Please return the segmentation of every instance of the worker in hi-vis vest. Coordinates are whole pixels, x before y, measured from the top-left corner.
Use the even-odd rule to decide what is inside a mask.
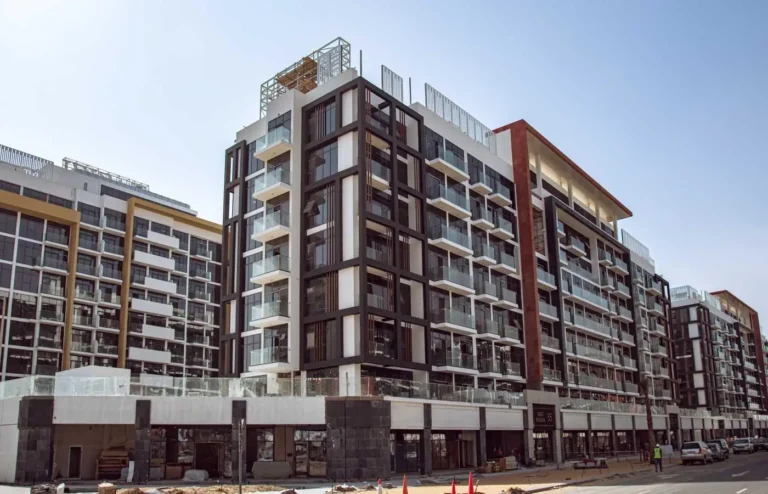
[[[663,472],[662,459],[662,451],[660,445],[657,443],[653,451],[653,462],[655,466],[655,472]]]

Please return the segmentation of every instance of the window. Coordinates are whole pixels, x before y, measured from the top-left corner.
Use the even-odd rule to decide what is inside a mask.
[[[165,272],[157,269],[151,268],[149,268],[149,274],[150,278],[158,280],[167,281],[168,281],[168,274]]]
[[[146,276],[146,267],[133,265],[131,267],[131,282],[138,284],[144,284]]]
[[[34,342],[35,330],[35,322],[25,322],[12,320],[10,325],[9,338],[8,344],[16,346],[32,347]]]
[[[330,185],[310,194],[303,211],[306,216],[308,229],[322,225],[328,222],[329,206],[329,201],[334,191],[334,187],[331,183]]]
[[[17,216],[18,216],[16,212],[4,209],[0,209],[0,232],[7,233],[12,235],[16,235],[16,228]]]
[[[170,256],[170,252],[168,249],[154,245],[150,245],[149,252],[154,255],[165,258],[169,258]]]
[[[174,270],[180,272],[187,272],[187,257],[181,254],[173,253],[172,258],[175,263]]]
[[[175,230],[171,235],[179,240],[179,249],[187,251],[189,247],[189,234]]]
[[[21,190],[20,186],[3,180],[0,180],[0,190],[2,190],[17,194],[20,194],[20,190]]]
[[[69,229],[67,226],[59,224],[49,221],[47,225],[46,234],[46,240],[52,242],[64,245],[69,245]]]
[[[148,233],[149,227],[149,221],[143,218],[135,217],[134,220],[134,235],[146,238]]]
[[[205,257],[209,257],[208,248],[208,244],[206,240],[195,237],[191,237],[191,249],[190,251],[192,255],[196,255]]]
[[[255,190],[256,184],[262,177],[256,177],[251,179],[246,182],[247,204],[246,209],[246,213],[262,208],[264,204],[261,200],[254,199],[253,194]]]
[[[36,369],[35,374],[54,376],[60,369],[60,358],[59,354],[50,352],[44,352],[38,351],[37,358]]]
[[[48,198],[48,202],[52,204],[70,209],[72,208],[73,204],[72,200],[65,199],[49,194]]]
[[[125,231],[126,227],[126,216],[124,213],[108,209],[105,208],[104,213],[106,220],[106,226],[112,229],[121,231]]]
[[[28,197],[39,200],[43,201],[47,201],[47,194],[24,186],[24,188],[22,195]]]
[[[101,213],[99,208],[82,203],[78,203],[78,210],[81,214],[81,222],[95,226],[99,226]]]
[[[22,214],[19,229],[19,236],[21,237],[39,241],[43,241],[44,221],[38,218]]]
[[[330,320],[316,323],[307,324],[305,328],[305,353],[304,357],[305,363],[309,363],[330,360],[337,358],[342,354],[339,342],[339,336],[336,326],[335,321]]]
[[[14,281],[14,290],[23,291],[38,294],[39,276],[39,272],[31,269],[20,266],[16,267],[16,273]]]
[[[44,259],[43,266],[49,267],[61,270],[67,270],[68,252],[64,250],[46,246],[44,254]]]
[[[37,301],[37,297],[31,295],[19,294],[14,294],[12,309],[12,317],[15,317],[25,319],[36,319]]]
[[[45,324],[40,324],[39,333],[37,341],[38,346],[56,349],[62,349],[63,333],[64,327]]]
[[[11,280],[12,269],[12,265],[8,264],[0,263],[0,287],[3,288],[9,289]]]
[[[253,437],[248,438],[248,443],[251,444],[255,443],[256,447],[256,461],[274,461],[274,428],[260,428],[255,430],[252,429],[248,431],[248,435]]]
[[[32,351],[29,351],[17,349],[9,349],[7,354],[6,373],[11,374],[16,374],[27,375],[32,373]]]
[[[313,183],[319,181],[336,173],[338,169],[338,154],[337,143],[333,142],[310,153],[308,160],[307,174],[307,183]]]
[[[18,240],[18,246],[16,254],[16,262],[32,266],[38,266],[41,264],[42,250],[42,245],[24,240]]]
[[[254,227],[255,222],[259,221],[263,221],[263,213],[259,213],[245,219],[246,225],[246,245],[245,250],[248,251],[261,247],[262,243],[253,239]]]
[[[78,247],[81,248],[96,251],[98,250],[98,234],[89,230],[81,229],[79,235]]]
[[[311,110],[309,118],[309,129],[307,133],[307,142],[311,142],[319,138],[329,134],[336,130],[336,120],[337,116],[336,107],[336,102],[333,100],[320,104]]]
[[[0,259],[7,261],[13,261],[14,243],[14,238],[9,237],[5,236],[0,236]]]
[[[329,234],[329,230],[323,230],[307,237],[307,270],[311,270],[328,265],[330,261],[329,244],[328,240]]]
[[[247,171],[247,175],[252,174],[264,168],[264,161],[257,159],[254,155],[256,152],[256,140],[248,144],[248,154]]]
[[[165,235],[170,236],[171,234],[171,229],[169,226],[153,221],[151,225],[151,231]]]

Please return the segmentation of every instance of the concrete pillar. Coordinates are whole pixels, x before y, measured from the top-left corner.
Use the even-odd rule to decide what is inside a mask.
[[[563,463],[563,430],[558,428],[553,431],[554,438],[554,444],[553,446],[554,450],[555,462],[559,465]]]
[[[487,461],[486,428],[486,407],[479,407],[479,425],[480,425],[478,441],[478,457],[480,466],[484,466]]]
[[[530,404],[523,415],[524,421],[524,432],[523,436],[525,456],[521,459],[521,463],[527,465],[529,459],[534,459],[535,447],[533,435],[532,417],[531,419],[532,410]]]
[[[592,426],[592,414],[588,412],[587,417],[587,424],[588,428],[587,435],[587,453],[590,457],[593,456],[593,449]]]
[[[425,475],[432,475],[432,415],[431,404],[423,404],[423,420],[424,428],[422,440],[422,464],[421,473]]]
[[[9,449],[17,448],[15,475],[16,484],[24,484],[48,482],[52,480],[53,448],[53,416],[54,400],[52,396],[46,397],[38,397],[28,396],[21,398],[19,403],[18,418],[18,440],[16,444],[9,444],[3,445]],[[10,416],[9,422],[14,419]]]
[[[151,447],[151,400],[137,400],[136,404],[135,419],[136,436],[135,440],[134,463],[134,471],[133,482],[137,484],[148,482],[150,477]]]
[[[618,455],[617,454],[618,449],[617,440],[617,436],[615,422],[615,415],[611,415],[612,428],[611,431],[611,445],[614,456]]]
[[[244,400],[233,400],[232,405],[231,457],[232,467],[231,469],[233,482],[237,482],[239,478],[239,472],[242,464],[243,471],[242,478],[245,479],[249,470],[249,465],[247,465],[247,455],[246,451],[247,439],[247,421],[246,417],[247,407],[247,402]]]

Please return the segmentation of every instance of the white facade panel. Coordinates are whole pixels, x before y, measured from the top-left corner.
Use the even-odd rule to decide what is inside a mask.
[[[658,416],[653,416],[652,418],[654,430],[666,430],[666,418],[664,417]]]
[[[681,416],[680,421],[681,428],[685,430],[689,430],[693,429],[693,427],[692,418],[688,417],[682,417]]]
[[[19,433],[17,425],[4,425],[0,426],[0,483],[9,484],[14,484],[16,480],[15,477],[16,471]],[[2,489],[15,489],[13,488],[3,487]]]
[[[349,132],[338,138],[337,144],[338,154],[338,171],[341,171],[345,169],[351,168],[357,165],[357,132]]]
[[[432,407],[432,430],[479,430],[480,426],[479,421],[479,409],[476,407],[455,407],[433,404]]]
[[[694,361],[694,370],[699,371],[703,370],[702,358],[701,353],[701,340],[696,340],[692,342],[692,350]]]
[[[405,402],[391,401],[391,429],[399,430],[403,429],[408,430],[418,430],[424,428],[424,405],[421,403],[411,403]]]
[[[705,390],[698,390],[698,401],[699,405],[706,405],[707,403]]]
[[[169,340],[173,340],[175,336],[175,330],[172,328],[156,326],[148,324],[142,324],[142,333],[144,336],[161,339]]]
[[[632,418],[631,416],[623,415],[617,415],[614,417],[615,425],[615,430],[633,430]]]
[[[175,283],[168,281],[160,280],[150,277],[146,277],[143,283],[144,286],[151,290],[172,294],[176,295],[177,291],[177,287]]]
[[[342,179],[342,231],[344,232],[342,244],[342,252],[343,260],[348,260],[357,257],[358,247],[358,235],[359,227],[358,214],[359,200],[357,192],[358,182],[356,176],[349,176]]]
[[[161,269],[170,271],[174,269],[175,265],[175,260],[168,258],[136,250],[134,253],[134,261],[140,264],[144,264]]]
[[[695,389],[696,388],[700,388],[704,387],[704,378],[703,374],[699,373],[693,375],[694,380],[693,380]]]
[[[149,230],[147,233],[147,241],[154,243],[159,244],[168,248],[175,249],[179,249],[180,242],[178,238],[153,231]],[[166,219],[163,221],[158,221],[158,223],[166,223],[170,221],[172,224],[172,221]],[[172,228],[174,226],[167,225]],[[235,204],[239,204],[236,201]]]
[[[147,300],[133,298],[131,301],[131,309],[138,311],[165,316],[169,317],[173,315],[173,306],[169,304],[164,304]]]
[[[579,413],[567,412],[564,411],[562,415],[563,417],[563,430],[588,430],[587,414],[583,413]]]
[[[151,425],[232,425],[232,403],[233,399],[224,397],[213,399],[205,397],[152,397],[151,402]]]
[[[343,357],[349,357],[356,356],[360,354],[359,336],[361,333],[359,329],[359,315],[349,315],[343,317]]]
[[[338,279],[339,283],[338,284],[339,295],[338,299],[339,309],[342,310],[348,308],[359,306],[358,297],[359,290],[358,275],[358,267],[350,267],[339,270]]]
[[[128,359],[166,364],[171,364],[171,351],[163,351],[144,348],[129,347],[128,355]]]
[[[18,423],[19,406],[21,398],[5,398],[0,401],[0,425],[9,425]]]
[[[524,426],[524,410],[518,410],[491,408],[486,408],[486,430],[523,430]]]
[[[591,416],[592,426],[592,430],[601,430],[603,431],[608,430],[612,430],[613,428],[611,417],[610,415],[592,414]]]
[[[135,411],[137,398],[133,396],[114,396],[110,397],[98,396],[57,396],[54,401],[54,409],[53,424],[135,424],[136,416]]]
[[[293,425],[297,424],[314,425],[320,425],[325,424],[325,398],[321,397],[275,397],[266,402],[264,398],[247,399],[247,424],[252,425]]]

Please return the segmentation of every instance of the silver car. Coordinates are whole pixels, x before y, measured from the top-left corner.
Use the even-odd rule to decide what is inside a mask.
[[[749,453],[750,454],[755,452],[755,447],[754,442],[752,438],[736,438],[733,443],[733,454]]]
[[[684,443],[682,447],[681,462],[684,465],[692,464],[697,462],[705,464],[714,462],[713,454],[707,445],[701,441],[690,441]]]

